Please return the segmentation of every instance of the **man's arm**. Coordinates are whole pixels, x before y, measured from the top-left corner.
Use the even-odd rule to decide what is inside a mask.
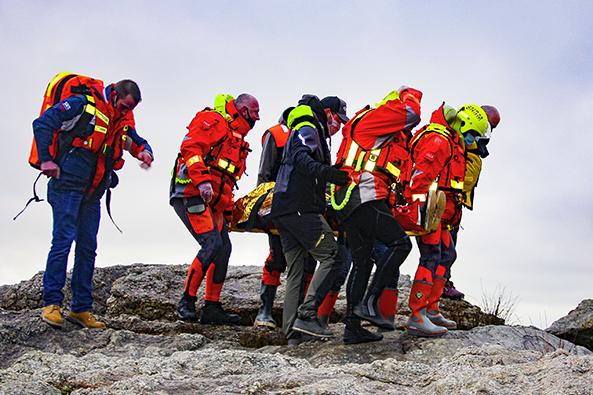
[[[73,128],[83,112],[87,101],[85,97],[77,95],[68,98],[46,110],[41,116],[33,121],[33,131],[43,174],[52,177],[59,178],[59,168],[50,154],[49,150],[56,132],[67,133]]]
[[[326,176],[328,170],[331,166],[317,161],[313,158],[313,154],[319,147],[320,143],[317,131],[313,128],[308,126],[304,126],[297,131],[295,136],[291,138],[291,146],[292,156],[295,168],[298,171],[307,175],[319,178]]]
[[[259,185],[266,182],[275,181],[273,174],[274,170],[277,166],[280,159],[278,156],[278,150],[275,139],[268,129],[265,133],[265,137],[261,155],[260,160],[258,175],[257,185]]]
[[[125,140],[124,147],[136,158],[142,162],[141,166],[145,168],[150,168],[151,164],[154,159],[154,155],[152,149],[147,140],[138,135],[138,134],[134,127],[129,127],[126,135],[122,136]]]
[[[425,137],[419,141],[414,149],[414,165],[411,178],[410,187],[413,201],[415,196],[426,195],[430,187],[451,157],[451,147],[449,142],[446,138],[434,133]]]

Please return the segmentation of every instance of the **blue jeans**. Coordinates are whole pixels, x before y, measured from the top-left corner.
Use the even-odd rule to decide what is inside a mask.
[[[61,305],[64,297],[62,290],[65,284],[68,258],[72,242],[76,241],[74,265],[71,282],[72,297],[71,306],[71,311],[76,312],[91,311],[93,302],[92,291],[92,283],[97,245],[97,236],[100,219],[100,201],[97,199],[86,201],[82,192],[57,189],[52,179],[48,186],[48,201],[52,207],[53,219],[53,228],[51,249],[48,255],[43,281],[43,306],[52,304]]]

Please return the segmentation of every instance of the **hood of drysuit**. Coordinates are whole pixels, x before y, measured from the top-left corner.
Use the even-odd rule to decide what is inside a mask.
[[[307,105],[298,105],[289,113],[287,125],[289,129],[293,130],[297,130],[304,126],[309,126],[318,129],[319,123],[311,107]]]
[[[219,94],[215,97],[214,106],[214,110],[223,116],[227,122],[231,130],[238,133],[242,136],[246,136],[252,127],[249,124],[239,113],[235,106],[234,96],[226,94]]]

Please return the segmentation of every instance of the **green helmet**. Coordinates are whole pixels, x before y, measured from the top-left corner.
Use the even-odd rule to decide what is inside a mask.
[[[486,137],[490,130],[487,114],[479,105],[473,104],[465,104],[457,112],[453,128],[462,135],[469,133],[482,137]]]

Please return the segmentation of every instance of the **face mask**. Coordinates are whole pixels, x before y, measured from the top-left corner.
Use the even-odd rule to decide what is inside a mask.
[[[468,133],[464,134],[464,140],[466,145],[470,145],[475,142],[475,138],[471,133]]]
[[[336,121],[336,116],[332,115],[328,117],[328,128],[330,135],[331,136],[332,136],[337,133],[340,129],[341,124],[337,119]]]
[[[489,141],[490,140],[486,138],[482,138],[477,140],[477,151],[478,155],[482,158],[486,158],[489,154],[487,147],[486,147]]]

